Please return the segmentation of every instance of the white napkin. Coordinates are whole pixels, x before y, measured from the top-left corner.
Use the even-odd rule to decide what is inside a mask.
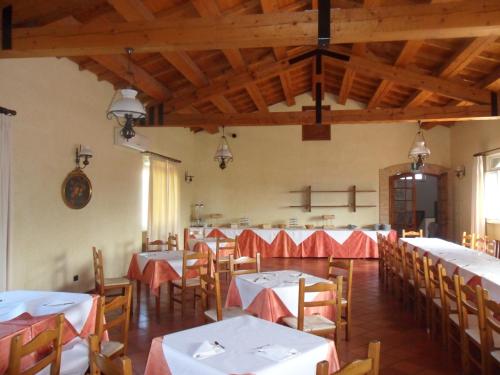
[[[224,348],[221,347],[221,346],[214,343],[211,343],[206,340],[201,343],[201,344],[196,350],[193,354],[193,358],[198,359],[204,359],[221,353],[225,352]]]
[[[263,284],[270,281],[267,277],[263,276],[257,276],[256,278],[252,280],[255,283],[259,284]]]
[[[260,356],[276,362],[283,361],[295,356],[300,353],[296,349],[284,347],[285,346],[271,344],[273,345],[267,345],[257,349],[255,353]]]

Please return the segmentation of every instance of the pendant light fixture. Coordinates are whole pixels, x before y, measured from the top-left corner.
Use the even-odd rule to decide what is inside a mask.
[[[223,134],[214,157],[214,160],[218,162],[219,164],[220,169],[224,170],[227,166],[227,163],[233,161],[233,156],[226,138],[224,134],[224,127],[222,127],[222,132]]]
[[[416,172],[420,172],[423,168],[425,159],[429,157],[431,153],[430,149],[428,148],[424,137],[423,132],[421,125],[421,120],[418,123],[419,128],[411,147],[409,151],[408,158],[412,159],[412,163],[411,167],[412,171]]]
[[[136,135],[133,127],[138,120],[144,119],[146,115],[146,111],[143,105],[136,97],[139,92],[130,87],[116,91],[113,97],[107,112],[107,118],[111,119],[115,118],[118,123],[123,129],[119,132],[127,141]],[[126,52],[128,56],[127,74],[131,76],[131,82],[135,82],[133,74],[131,71],[131,55],[134,49],[130,48],[126,48]]]

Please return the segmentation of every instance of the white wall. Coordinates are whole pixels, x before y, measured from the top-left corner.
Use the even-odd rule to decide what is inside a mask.
[[[345,189],[354,184],[360,189],[373,189],[378,191],[378,177],[379,169],[396,164],[408,162],[407,153],[417,130],[416,124],[370,124],[366,125],[337,125],[332,127],[332,141],[301,141],[301,126],[257,127],[235,127],[226,129],[226,135],[233,132],[237,134],[237,139],[228,138],[235,160],[222,172],[213,158],[220,137],[204,133],[196,136],[196,158],[197,162],[194,199],[205,204],[204,214],[221,213],[225,216],[219,223],[236,222],[240,217],[248,216],[252,224],[271,223],[286,223],[290,217],[297,217],[301,224],[321,224],[320,215],[332,213],[336,215],[335,224],[340,226],[352,223],[359,225],[378,223],[378,208],[361,208],[354,214],[345,208],[329,209],[315,209],[310,213],[286,206],[302,204],[302,194],[288,192],[310,185],[315,189],[330,190]],[[424,134],[433,153],[428,162],[445,166],[450,165],[449,128],[437,127]],[[313,204],[347,204],[347,194],[314,194]],[[302,95],[296,98],[297,105],[290,108],[283,104],[272,106],[271,111],[301,110],[302,105],[312,105],[311,95]],[[378,193],[358,194],[358,204],[378,204]],[[333,97],[327,96],[325,102],[338,109]],[[350,102],[346,109],[357,107],[355,103]]]
[[[103,249],[107,276],[125,275],[132,254],[141,247],[140,197],[142,158],[139,153],[113,145],[113,122],[106,119],[105,112],[113,93],[111,85],[98,81],[93,74],[79,71],[78,66],[66,59],[20,59],[16,60],[0,60],[0,105],[17,110],[18,114],[13,121],[12,209],[9,289],[58,289],[83,291],[92,287],[93,275],[91,245]],[[61,186],[65,177],[74,167],[74,149],[79,143],[91,146],[95,156],[85,171],[93,185],[93,198],[87,206],[79,211],[67,208],[61,199]],[[192,154],[191,146],[192,138],[189,131],[182,129],[157,131],[149,129],[143,132],[154,138],[153,150],[181,159]],[[180,193],[184,204],[190,201],[189,191]],[[73,275],[79,274],[80,282],[73,283]]]

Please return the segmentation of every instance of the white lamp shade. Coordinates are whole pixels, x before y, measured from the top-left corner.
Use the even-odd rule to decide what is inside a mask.
[[[93,153],[91,149],[87,146],[81,145],[80,147],[79,154],[81,156],[93,157]]]
[[[417,157],[418,155],[425,156],[429,156],[431,152],[430,153],[430,149],[426,146],[425,141],[417,141],[410,150],[409,155],[411,157]]]
[[[217,149],[215,156],[215,160],[223,160],[230,161],[234,158],[230,150],[226,140],[224,136],[223,139],[221,143]]]
[[[108,113],[120,118],[125,117],[126,114],[131,115],[133,119],[145,118],[146,111],[143,105],[136,97],[138,91],[131,89],[122,89],[120,91],[121,97],[112,103],[108,111]]]

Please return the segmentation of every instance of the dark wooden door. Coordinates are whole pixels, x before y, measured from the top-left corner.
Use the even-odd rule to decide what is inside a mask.
[[[403,229],[408,230],[416,230],[416,188],[415,175],[410,173],[391,176],[390,179],[390,222],[393,229],[397,230],[399,235],[401,235]]]

